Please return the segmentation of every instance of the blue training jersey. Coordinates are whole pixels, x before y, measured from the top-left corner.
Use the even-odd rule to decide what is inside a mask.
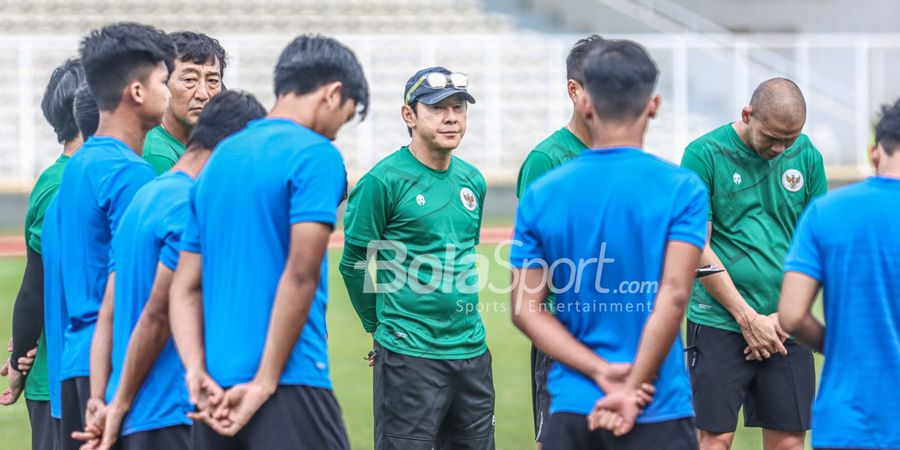
[[[859,183],[839,189],[813,203],[801,218],[785,263],[785,271],[798,272],[819,280],[824,288],[824,312],[825,316],[824,363],[812,417],[812,445],[817,448],[900,449],[900,425],[896,416],[900,400],[900,389],[896,386],[900,377],[900,233],[900,178],[871,177]]]
[[[110,242],[114,231],[136,191],[155,177],[154,169],[121,140],[107,136],[92,136],[71,158],[64,170],[57,199],[59,221],[66,225],[59,228],[60,240],[60,259],[64,279],[65,301],[68,314],[62,358],[61,379],[89,376],[90,346],[110,270]]]
[[[610,148],[583,152],[579,157],[543,176],[528,189],[518,207],[514,239],[510,254],[511,266],[521,268],[544,266],[550,272],[551,290],[557,296],[552,312],[574,337],[610,363],[633,363],[644,326],[651,312],[661,278],[666,246],[671,241],[682,241],[703,249],[706,240],[708,209],[707,190],[697,175],[635,148]],[[637,421],[642,424],[694,416],[690,385],[684,361],[682,342],[678,336],[661,367],[655,382],[656,394]],[[548,376],[548,389],[551,395],[551,413],[564,412],[587,415],[604,393],[589,377],[555,361]]]
[[[112,240],[114,260],[112,266],[116,272],[113,326],[112,368],[105,400],[111,402],[120,380],[130,339],[151,293],[159,262],[172,271],[176,269],[181,239],[189,212],[189,193],[194,180],[183,171],[166,172],[139,190],[126,210]],[[123,423],[121,433],[125,435],[177,425],[191,425],[186,413],[192,410],[184,379],[184,369],[171,337],[166,343],[137,393],[131,408]]]
[[[51,416],[55,418],[61,418],[61,360],[64,341],[64,332],[67,320],[67,312],[63,296],[62,273],[59,254],[60,250],[59,223],[57,201],[54,197],[46,211],[42,227],[42,259],[44,275],[44,327],[46,343],[48,379],[50,398]]]
[[[182,250],[202,254],[203,306],[206,356],[208,372],[223,387],[249,382],[255,374],[261,360],[278,283],[282,275],[289,251],[292,225],[304,222],[319,222],[334,226],[337,207],[345,192],[346,173],[341,155],[328,139],[288,119],[268,118],[253,121],[244,129],[220,143],[191,192],[191,217],[182,242]],[[306,323],[281,375],[279,384],[331,388],[326,340],[327,274],[327,255],[321,264],[321,276]]]

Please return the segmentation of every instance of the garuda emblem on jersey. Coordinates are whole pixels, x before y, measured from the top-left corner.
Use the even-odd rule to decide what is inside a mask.
[[[785,189],[791,192],[797,192],[802,189],[804,183],[803,176],[798,170],[794,169],[789,169],[785,171],[782,177],[782,183]]]
[[[466,209],[470,211],[474,211],[477,207],[477,203],[475,194],[468,188],[461,188],[460,194],[460,198],[463,205]]]

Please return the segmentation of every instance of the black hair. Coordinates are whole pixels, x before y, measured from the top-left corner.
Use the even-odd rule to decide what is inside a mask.
[[[239,90],[230,90],[214,96],[203,109],[196,125],[190,135],[187,143],[188,151],[203,149],[212,150],[225,138],[244,128],[249,121],[266,116],[266,110],[262,105],[252,94]]]
[[[77,87],[86,79],[80,59],[74,58],[67,60],[53,71],[41,101],[41,108],[45,118],[53,128],[59,143],[63,143],[73,140],[80,133],[73,114],[73,103]]]
[[[205,34],[187,31],[172,32],[168,35],[172,40],[176,48],[177,55],[177,59],[183,62],[192,62],[196,64],[210,64],[217,60],[220,68],[220,74],[224,75],[224,71],[226,67],[226,53],[219,41]]]
[[[164,62],[170,71],[176,54],[175,47],[171,39],[161,31],[152,27],[135,23],[116,23],[93,31],[81,41],[80,53],[88,84],[101,111],[113,110],[120,104],[122,91],[128,83],[136,79],[143,81],[146,77],[159,62]]]
[[[74,114],[75,120],[82,135],[83,139],[87,140],[91,136],[95,134],[99,124],[99,112],[97,104],[89,88],[86,83],[82,84],[75,93],[74,104]]]
[[[620,121],[627,121],[635,119],[643,112],[654,91],[659,71],[656,65],[643,47],[632,40],[610,41],[602,48],[595,50],[589,55],[584,64],[585,86],[593,104],[594,109],[601,120]]]
[[[309,93],[328,83],[338,81],[342,83],[342,102],[352,98],[358,107],[361,120],[365,118],[368,111],[369,99],[369,88],[361,65],[353,52],[335,39],[318,35],[303,35],[293,40],[282,52],[275,68],[275,95],[279,96],[291,93],[298,95]]]
[[[881,116],[875,128],[875,142],[880,145],[888,156],[893,155],[900,147],[900,99],[891,106],[886,105],[882,107]]]
[[[601,48],[609,42],[609,41],[598,35],[595,34],[579,40],[574,44],[569,53],[566,60],[566,68],[567,78],[575,81],[584,86],[584,60],[594,49]]]

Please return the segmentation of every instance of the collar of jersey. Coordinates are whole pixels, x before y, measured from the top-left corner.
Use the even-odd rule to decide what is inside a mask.
[[[644,152],[644,150],[638,147],[626,146],[621,146],[617,147],[592,148],[587,151],[582,152],[580,156],[591,157],[624,157],[636,155]]]

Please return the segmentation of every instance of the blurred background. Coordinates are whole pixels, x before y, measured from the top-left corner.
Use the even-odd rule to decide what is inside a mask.
[[[900,11],[900,2],[885,0],[495,0],[0,0],[0,229],[18,229],[22,223],[27,195],[36,177],[61,151],[39,108],[40,99],[52,68],[76,53],[80,36],[106,23],[125,20],[149,23],[166,31],[189,30],[205,32],[221,41],[229,54],[225,85],[250,91],[268,106],[273,105],[272,71],[279,52],[296,34],[318,32],[335,36],[353,48],[364,65],[373,95],[369,119],[343,128],[337,143],[345,156],[352,183],[380,159],[409,141],[399,114],[405,80],[419,68],[438,64],[468,74],[477,103],[470,108],[468,132],[456,154],[479,167],[491,185],[485,208],[488,217],[511,218],[515,207],[514,186],[519,166],[529,150],[568,119],[572,107],[565,93],[565,58],[572,43],[590,33],[637,40],[650,50],[662,72],[658,90],[664,101],[661,113],[651,126],[646,146],[652,152],[677,163],[687,143],[710,129],[736,119],[758,83],[775,75],[795,79],[806,95],[810,110],[805,131],[823,153],[831,183],[841,184],[867,175],[865,149],[878,106],[900,96],[900,85],[888,75],[900,72],[900,34],[893,34]]]

